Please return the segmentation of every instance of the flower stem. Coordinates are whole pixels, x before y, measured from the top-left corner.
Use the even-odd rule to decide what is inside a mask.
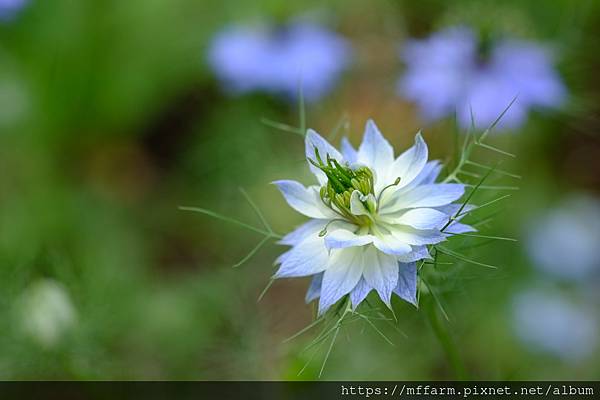
[[[445,322],[439,313],[438,309],[435,304],[431,299],[426,299],[428,300],[423,302],[425,312],[426,312],[430,324],[436,337],[440,343],[446,355],[448,362],[452,369],[455,375],[455,379],[460,380],[468,380],[468,375],[461,356],[456,344],[451,335]]]

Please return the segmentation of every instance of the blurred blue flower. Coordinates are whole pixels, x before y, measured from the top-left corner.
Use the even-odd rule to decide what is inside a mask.
[[[417,103],[423,119],[436,120],[456,112],[458,121],[464,129],[471,125],[471,109],[476,128],[483,129],[490,125],[502,113],[516,96],[516,101],[500,121],[498,128],[513,129],[519,127],[525,120],[529,109],[533,107],[558,107],[566,96],[566,90],[554,68],[551,56],[547,49],[533,42],[510,40],[499,41],[490,47],[487,55],[481,54],[479,41],[471,29],[464,27],[454,27],[438,32],[424,40],[410,40],[401,52],[401,57],[406,65],[406,71],[397,84],[397,93]]]
[[[527,239],[527,249],[536,267],[542,271],[563,279],[584,281],[588,279],[594,274],[600,274],[600,203],[598,199],[581,195],[565,200],[561,205],[550,211],[542,218],[533,223]]]
[[[592,353],[598,343],[598,329],[597,322],[591,310],[575,304],[558,294],[537,289],[521,293],[517,295],[513,304],[513,318],[515,335],[527,346],[538,351],[544,352],[569,361],[577,361]]]
[[[297,22],[278,29],[265,26],[232,26],[216,35],[209,50],[208,59],[212,68],[227,90],[234,93],[242,93],[252,91],[262,91],[282,95],[290,99],[296,99],[301,83],[306,101],[316,101],[331,90],[350,61],[351,51],[349,44],[342,37],[315,24],[304,22]]]
[[[29,0],[0,0],[0,23],[2,22],[9,21],[14,18],[21,8],[23,8],[28,1]]]

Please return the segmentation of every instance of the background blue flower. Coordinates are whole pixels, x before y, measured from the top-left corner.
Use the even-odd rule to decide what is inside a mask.
[[[209,63],[225,88],[235,93],[254,91],[263,91],[282,95],[295,101],[301,84],[306,101],[316,101],[331,90],[350,61],[350,47],[345,39],[321,26],[306,22],[295,22],[283,27],[261,26],[232,26],[218,33],[214,38],[208,54]]]
[[[28,0],[0,0],[0,22],[9,21],[14,18],[17,13],[27,4]]]
[[[525,122],[529,109],[536,107],[559,107],[566,97],[566,90],[554,68],[552,57],[548,49],[534,42],[502,39],[487,45],[492,47],[484,52],[480,40],[472,30],[466,27],[453,27],[438,32],[425,39],[409,40],[401,51],[401,57],[406,65],[406,71],[397,84],[398,93],[416,103],[424,120],[435,120],[456,113],[461,127],[468,128],[471,124],[471,111],[476,128],[483,129],[490,125],[516,97],[515,101],[497,127],[515,129]]]

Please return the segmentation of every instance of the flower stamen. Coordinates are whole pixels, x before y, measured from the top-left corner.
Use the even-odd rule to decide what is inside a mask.
[[[326,154],[326,163],[324,163],[318,149],[315,147],[315,155],[316,161],[312,159],[308,159],[310,163],[322,171],[327,177],[328,181],[320,190],[320,195],[321,199],[325,205],[347,220],[359,226],[366,226],[370,225],[371,221],[369,217],[364,215],[354,215],[351,211],[351,199],[353,191],[359,191],[362,196],[374,195],[374,177],[372,171],[366,167],[361,167],[353,169],[346,165],[342,165],[328,154]],[[366,199],[363,203],[369,212],[375,212],[374,208]]]

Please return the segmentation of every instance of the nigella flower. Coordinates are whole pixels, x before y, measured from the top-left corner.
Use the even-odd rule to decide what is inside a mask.
[[[398,93],[416,103],[423,118],[427,120],[436,120],[455,113],[462,127],[467,128],[471,125],[471,110],[476,128],[484,129],[494,122],[516,97],[514,102],[500,121],[497,127],[514,129],[523,124],[530,109],[535,107],[550,108],[559,106],[566,96],[566,91],[558,74],[554,67],[551,55],[545,47],[533,42],[506,39],[493,43],[478,43],[478,39],[472,30],[464,27],[454,27],[439,32],[426,39],[408,41],[400,55],[406,65],[406,71],[397,84]]]
[[[597,344],[598,331],[597,322],[592,311],[583,306],[579,306],[560,295],[555,293],[535,289],[524,292],[516,296],[513,306],[513,315],[514,329],[517,336],[525,345],[536,350],[548,353],[566,360],[577,361],[592,353]]]
[[[266,26],[257,26],[253,27],[237,26],[228,28],[216,35],[209,50],[208,59],[212,68],[225,87],[233,93],[241,93],[253,91],[262,91],[282,95],[290,99],[296,99],[301,84],[306,101],[316,101],[331,90],[348,64],[350,57],[350,47],[342,37],[318,25],[305,22],[297,22],[277,29]]]
[[[24,7],[28,0],[0,0],[0,22],[4,21],[8,21],[14,18],[17,13]]]
[[[306,298],[307,303],[319,297],[319,313],[321,314],[343,297],[349,294],[352,305],[355,309],[373,289],[389,307],[393,293],[416,305],[417,273],[415,262],[430,257],[427,246],[443,242],[450,234],[473,231],[473,228],[450,219],[461,206],[453,203],[464,194],[464,186],[460,184],[435,183],[442,166],[436,161],[428,161],[428,148],[420,134],[416,134],[414,146],[395,158],[393,148],[382,135],[373,121],[369,120],[366,125],[363,141],[357,151],[345,138],[340,152],[314,131],[308,130],[305,146],[308,165],[319,183],[307,187],[295,181],[284,180],[275,182],[290,206],[312,219],[283,238],[280,243],[293,247],[278,258],[277,264],[281,264],[274,278],[313,276]]]
[[[536,268],[544,272],[563,279],[579,281],[589,280],[593,275],[600,276],[600,249],[597,244],[600,239],[600,201],[594,198],[580,195],[566,199],[561,205],[549,211],[541,218],[531,223],[532,227],[528,233],[527,242],[527,248]]]

